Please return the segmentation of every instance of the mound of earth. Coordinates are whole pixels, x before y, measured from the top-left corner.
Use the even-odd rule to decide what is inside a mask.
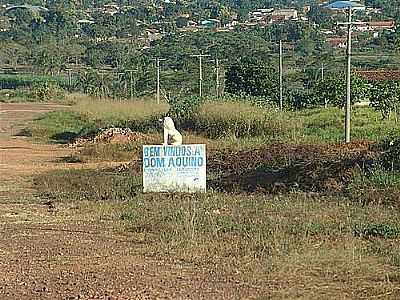
[[[349,144],[305,144],[301,145],[281,143],[273,144],[257,149],[236,151],[229,149],[213,149],[209,151],[207,161],[207,173],[215,178],[208,181],[208,187],[227,192],[263,192],[272,193],[299,190],[310,192],[342,191],[346,188],[354,173],[362,168],[371,166],[381,153],[373,147],[371,142],[362,141]],[[139,174],[142,172],[141,160],[121,165],[114,170],[120,172],[131,172]]]
[[[248,191],[285,192],[293,189],[307,191],[339,191],[345,188],[356,170],[368,165],[372,164],[378,153],[371,149],[369,142],[359,142],[361,143],[343,144],[303,145],[277,144],[270,145],[261,149],[247,151],[231,152],[227,151],[211,153],[208,159],[207,166],[209,172],[220,174],[219,178],[210,182],[211,187],[229,192],[238,191]]]
[[[104,130],[103,130],[95,136],[91,138],[80,138],[75,141],[71,146],[76,147],[83,146],[89,144],[126,144],[134,142],[143,142],[147,140],[147,136],[144,134],[139,132],[135,132],[128,128],[109,128]]]

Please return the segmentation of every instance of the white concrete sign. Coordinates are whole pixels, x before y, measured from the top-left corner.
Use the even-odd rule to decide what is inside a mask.
[[[147,145],[143,146],[143,184],[144,192],[206,192],[206,148],[204,144],[193,144],[191,145]]]

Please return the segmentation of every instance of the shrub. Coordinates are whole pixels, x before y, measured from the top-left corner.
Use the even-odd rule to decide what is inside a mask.
[[[400,113],[400,83],[393,81],[384,81],[376,83],[372,89],[371,96],[371,101],[370,106],[381,113],[383,119],[389,118],[391,113],[395,112],[396,122]]]
[[[32,86],[31,91],[31,97],[36,100],[45,101],[56,100],[60,100],[64,98],[65,96],[64,92],[56,83],[48,82],[39,82],[41,83],[36,83]]]
[[[193,96],[180,97],[178,96],[170,96],[168,100],[170,107],[168,114],[176,122],[178,126],[188,128],[193,128],[194,123],[194,119],[199,109],[201,101],[199,97]]]
[[[247,58],[240,61],[228,69],[226,77],[226,91],[235,94],[243,94],[255,96],[262,96],[268,98],[270,101],[279,102],[279,88],[277,72],[270,66],[261,61],[250,58]]]
[[[329,103],[335,106],[340,107],[344,107],[346,102],[346,76],[342,73],[334,74],[328,77],[323,80],[318,81],[314,89],[314,93],[318,102],[318,103],[327,105]],[[366,80],[352,73],[351,80],[351,104],[354,104],[368,98],[369,96],[370,90]]]

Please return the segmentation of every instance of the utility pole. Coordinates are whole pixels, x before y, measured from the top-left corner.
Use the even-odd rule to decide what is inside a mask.
[[[157,58],[156,61],[157,73],[157,77],[156,92],[156,96],[157,104],[160,104],[160,61],[164,61],[167,59],[163,59]]]
[[[71,90],[72,87],[72,76],[71,71],[72,71],[71,69],[67,69],[68,75],[68,85]]]
[[[345,141],[346,143],[350,143],[350,132],[351,112],[351,48],[352,20],[352,10],[350,6],[348,9],[348,28],[347,51],[347,73],[346,77],[347,83],[346,106],[345,121]]]
[[[282,40],[280,40],[279,45],[279,91],[280,109],[282,112],[283,108],[283,57],[282,44]]]
[[[219,60],[217,57],[215,61],[216,65],[216,97],[219,98],[219,91],[220,87],[219,78]]]
[[[193,57],[198,57],[199,59],[199,96],[201,99],[202,95],[202,84],[203,80],[202,67],[202,58],[204,57],[208,57],[211,55],[198,54],[200,55],[190,55]]]
[[[105,94],[104,83],[104,73],[100,73],[101,77],[101,98],[104,98]]]
[[[134,96],[133,89],[133,70],[128,71],[130,72],[130,97],[132,100]]]
[[[352,46],[351,40],[352,32],[352,25],[359,24],[366,24],[364,23],[356,22],[352,22],[352,9],[358,9],[361,7],[357,3],[350,1],[344,1],[347,2],[348,22],[342,23],[338,23],[338,25],[347,25],[347,54],[346,52],[347,59],[346,86],[347,84],[346,93],[345,118],[345,142],[350,144],[350,137],[351,107],[351,58],[352,50],[351,52]],[[330,4],[325,7],[335,9],[341,9],[343,5],[342,1],[338,1]]]
[[[115,73],[117,76],[117,80],[120,87],[122,83],[122,81],[124,82],[123,89],[124,87],[124,92],[126,92],[126,83],[123,76],[126,74],[121,72],[117,72]],[[119,99],[122,100],[122,97],[120,96],[119,95]]]
[[[321,68],[321,80],[324,80],[324,63],[322,63]]]
[[[346,89],[346,94],[345,117],[345,142],[350,144],[351,136],[350,138],[351,128],[351,65],[352,43],[351,39],[352,37],[352,25],[357,24],[363,24],[365,23],[352,22],[352,8],[350,5],[348,8],[348,22],[344,23],[337,23],[340,25],[347,25],[347,50],[346,57],[347,55]]]
[[[321,79],[323,82],[324,78],[324,71],[325,67],[323,62],[321,65]],[[328,106],[328,102],[326,98],[324,100],[324,108],[327,108]]]

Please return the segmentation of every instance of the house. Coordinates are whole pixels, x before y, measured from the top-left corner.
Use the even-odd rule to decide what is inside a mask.
[[[368,22],[368,26],[370,30],[390,30],[395,29],[395,22],[394,20],[390,20],[388,21],[374,21]]]
[[[279,20],[285,20],[298,19],[298,13],[296,9],[280,9],[278,10],[274,10],[272,13],[272,19]]]
[[[328,37],[330,38],[326,38],[326,43],[328,43],[331,47],[336,48],[346,48],[347,44],[347,39],[344,37]]]
[[[8,12],[12,10],[19,9],[26,9],[31,11],[35,13],[46,12],[49,10],[46,7],[33,5],[23,4],[25,5],[13,5],[6,8],[6,12]]]
[[[271,15],[274,10],[273,8],[259,8],[249,13],[249,21],[252,22],[264,22],[271,18]]]
[[[365,11],[366,9],[365,5],[356,0],[352,0],[354,1],[334,1],[331,3],[323,7],[325,7],[334,10],[341,10],[348,9],[350,5],[351,8],[352,7],[353,10],[358,10]]]
[[[221,27],[221,21],[216,19],[209,19],[201,21],[201,26],[208,29],[217,28]]]
[[[394,30],[395,30],[395,22],[394,20],[391,20],[387,21],[371,21],[366,23],[360,24],[355,25],[354,29],[357,31],[363,32],[374,31],[376,34],[377,32],[375,31]]]
[[[391,80],[400,81],[400,70],[370,70],[368,71],[356,71],[357,75],[358,75],[369,81],[378,81]]]

